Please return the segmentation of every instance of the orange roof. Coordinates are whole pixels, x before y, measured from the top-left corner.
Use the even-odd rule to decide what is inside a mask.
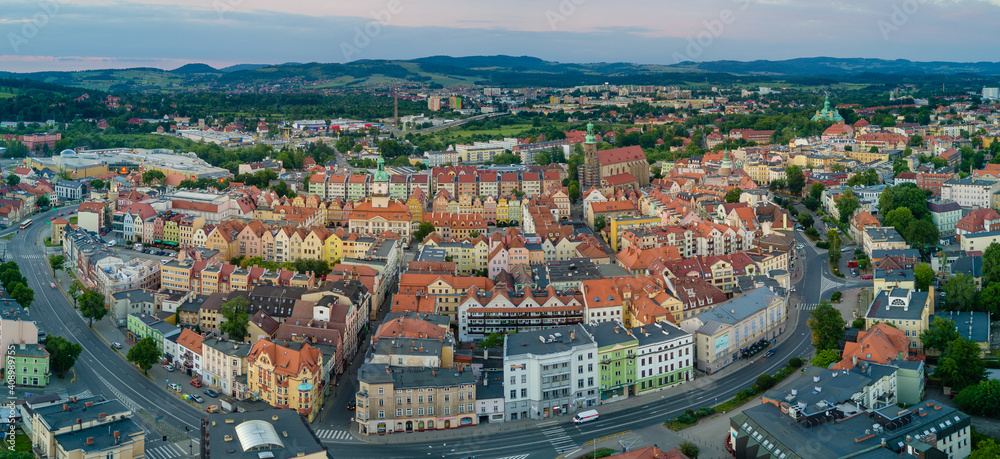
[[[300,375],[304,369],[316,374],[320,369],[320,351],[307,343],[302,345],[301,350],[293,350],[263,339],[257,341],[253,346],[247,358],[248,363],[257,364],[258,360],[265,357],[274,367],[274,373],[288,375]]]
[[[904,357],[908,353],[910,341],[903,331],[884,323],[879,323],[867,331],[859,332],[857,342],[846,342],[842,360],[829,368],[836,370],[849,370],[855,366],[855,360],[883,364],[887,364],[896,359],[901,353]]]
[[[376,342],[381,338],[401,338],[436,339],[445,337],[448,330],[425,320],[400,317],[394,320],[385,322],[376,331],[374,338]]]
[[[413,311],[419,313],[434,314],[436,311],[436,300],[434,296],[395,294],[392,300],[391,312],[398,312]]]
[[[184,327],[177,339],[177,344],[191,351],[195,354],[201,355],[202,350],[202,344],[203,338],[200,334],[196,333],[190,329]]]

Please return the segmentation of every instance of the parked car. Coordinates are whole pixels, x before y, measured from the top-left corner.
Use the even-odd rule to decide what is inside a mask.
[[[219,392],[213,389],[204,389],[203,392],[207,396],[215,398],[219,396]]]
[[[182,389],[180,385],[176,383],[171,383],[169,386],[171,389],[177,392],[180,392]]]
[[[766,358],[769,357],[773,356],[775,352],[774,350],[769,350],[765,355]]]
[[[218,405],[211,405],[207,407],[206,406],[206,411],[210,413],[215,413],[219,412],[219,408]]]
[[[872,275],[864,275],[860,277],[865,280],[869,280],[872,279]]]
[[[200,388],[202,387],[202,383],[201,381],[197,379],[194,379],[190,381],[190,384],[195,387]]]
[[[111,344],[112,348],[120,350],[122,347],[121,343],[117,342],[114,342]]]
[[[356,408],[356,401],[352,400],[347,405],[347,409],[350,410],[355,410]]]
[[[168,364],[163,366],[163,368],[168,372],[173,372],[174,370],[174,366],[172,364]]]
[[[201,396],[197,395],[193,395],[191,396],[194,401],[198,403],[203,403],[204,401],[204,400]]]

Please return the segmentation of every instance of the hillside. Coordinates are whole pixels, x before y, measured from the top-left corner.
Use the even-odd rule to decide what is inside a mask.
[[[433,56],[409,60],[361,60],[348,63],[289,63],[277,65],[242,64],[220,69],[203,64],[189,64],[170,71],[152,68],[14,74],[0,71],[0,78],[21,78],[60,85],[114,92],[179,92],[195,90],[253,90],[278,85],[287,90],[308,89],[350,90],[358,87],[399,83],[448,86],[477,84],[510,87],[564,87],[602,83],[658,85],[754,83],[780,81],[794,82],[808,80],[825,84],[840,81],[882,84],[901,76],[940,78],[956,75],[971,78],[1000,74],[1000,63],[988,62],[967,63],[818,57],[783,60],[688,62],[671,65],[621,63],[564,63],[547,61],[531,56]]]

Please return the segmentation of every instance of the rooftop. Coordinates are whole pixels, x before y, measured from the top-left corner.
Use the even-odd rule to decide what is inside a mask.
[[[359,370],[358,380],[371,384],[379,384],[392,383],[394,389],[431,388],[443,388],[464,385],[476,385],[476,377],[471,370],[465,371],[457,369],[414,367],[398,367],[381,364],[363,364]]]
[[[587,331],[581,323],[570,326],[556,327],[544,330],[508,334],[505,338],[504,351],[504,356],[530,355],[541,355],[567,352],[578,346],[592,346],[596,351],[596,343],[594,339]]]
[[[305,420],[293,410],[281,409],[269,409],[260,411],[233,413],[208,414],[210,455],[216,457],[254,459],[268,458],[285,459],[321,453],[326,449]],[[325,456],[332,457],[326,452]]]

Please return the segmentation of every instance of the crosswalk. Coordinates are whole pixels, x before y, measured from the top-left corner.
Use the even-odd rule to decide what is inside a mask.
[[[33,254],[20,255],[16,255],[17,260],[18,259],[34,259],[39,260],[48,258],[44,254],[32,253]]]
[[[574,451],[580,448],[566,432],[562,426],[556,425],[546,427],[542,427],[542,433],[560,455],[570,451]]]
[[[528,454],[523,454],[521,455],[510,456],[499,458],[500,459],[525,459],[530,455]]]
[[[322,429],[318,429],[316,432],[317,437],[322,440],[352,440],[353,438],[349,432],[344,430]]]
[[[173,443],[166,443],[160,446],[145,449],[145,455],[151,459],[170,459],[187,455],[179,446]]]
[[[808,311],[814,310],[822,303],[801,303],[797,306],[799,310]]]

